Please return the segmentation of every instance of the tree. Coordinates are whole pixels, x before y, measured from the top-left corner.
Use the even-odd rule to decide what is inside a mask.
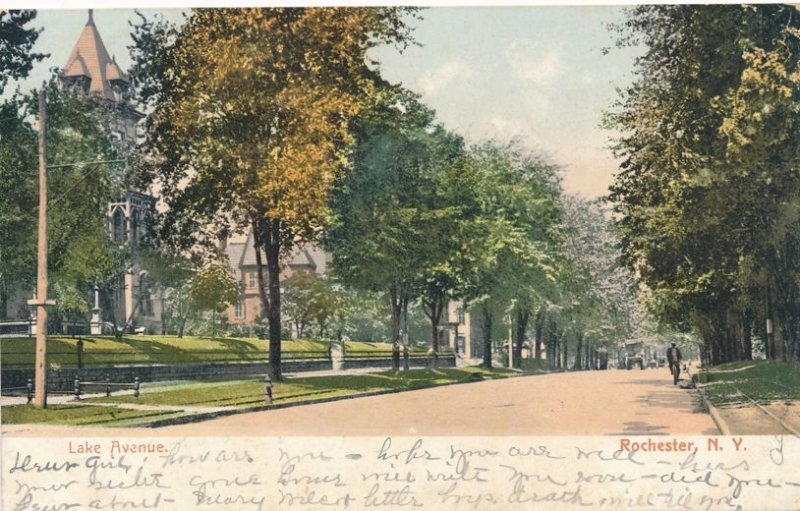
[[[210,311],[212,315],[212,336],[216,333],[215,313],[220,314],[225,311],[228,306],[238,302],[241,292],[240,283],[231,275],[226,263],[219,261],[211,261],[204,265],[191,280],[188,291],[188,300],[190,308],[197,311]]]
[[[313,322],[318,326],[318,335],[323,339],[326,335],[329,323],[339,312],[339,308],[343,306],[342,302],[346,298],[335,291],[328,280],[312,272],[301,272],[292,275],[283,281],[283,288],[284,310],[293,322],[298,338],[303,338],[307,326]]]
[[[248,228],[253,232],[259,269],[267,268],[267,283],[258,271],[262,313],[268,319],[270,344],[270,377],[281,380],[281,307],[279,273],[281,260],[295,245],[317,238],[327,221],[327,198],[336,176],[342,171],[350,142],[349,121],[368,104],[378,74],[367,66],[366,50],[381,42],[406,43],[409,33],[402,11],[394,8],[306,9],[269,9],[196,9],[180,29],[153,29],[146,19],[134,27],[133,74],[141,100],[152,109],[147,121],[149,149],[157,159],[156,173],[173,218],[171,229],[189,233],[203,225]]]
[[[14,80],[26,77],[31,70],[34,63],[40,61],[48,55],[40,53],[35,53],[31,51],[41,31],[24,27],[36,18],[36,10],[0,10],[0,96],[5,93],[5,88],[9,80]]]
[[[37,203],[37,190],[34,182],[29,178],[30,170],[36,168],[36,139],[34,131],[25,119],[24,100],[16,94],[0,102],[0,319],[8,316],[8,301],[13,290],[20,285],[32,288],[35,269],[35,254],[28,247],[35,247],[35,223],[30,222],[29,213],[35,210]],[[26,77],[32,68],[33,63],[42,59],[47,55],[30,52],[41,31],[24,27],[37,16],[34,10],[0,10],[0,96],[5,96],[5,88],[9,81]]]
[[[331,200],[335,221],[326,239],[326,246],[332,250],[334,274],[346,284],[360,289],[387,293],[391,314],[394,370],[399,370],[400,360],[401,323],[407,333],[408,306],[419,296],[431,324],[434,365],[438,351],[439,322],[448,299],[456,289],[456,261],[461,243],[457,226],[466,209],[459,202],[465,190],[457,185],[458,172],[457,163],[464,153],[461,139],[433,123],[434,113],[419,102],[415,95],[405,90],[387,90],[381,102],[362,115],[355,127],[356,141],[352,169],[340,182]]]
[[[637,299],[633,277],[629,269],[622,262],[615,230],[600,204],[573,196],[564,196],[562,202],[562,226],[561,230],[563,255],[558,281],[563,329],[570,336],[574,350],[574,370],[591,368],[598,349],[608,350],[615,341],[627,338],[633,330]]]
[[[480,210],[465,228],[469,234],[463,250],[463,256],[467,261],[463,266],[469,270],[463,274],[463,297],[478,308],[482,325],[484,367],[492,368],[492,331],[495,324],[511,307],[532,297],[530,286],[535,282],[553,278],[552,259],[555,239],[553,230],[559,218],[557,198],[561,192],[556,167],[540,157],[527,154],[514,144],[501,145],[490,142],[474,148],[470,154],[470,163],[476,176],[475,193]]]
[[[799,352],[798,280],[800,242],[792,226],[797,217],[794,201],[799,188],[795,147],[800,140],[796,112],[800,42],[797,36],[800,22],[793,6],[730,6],[641,6],[628,11],[628,20],[619,27],[620,45],[640,41],[648,48],[636,64],[637,81],[623,93],[608,121],[626,134],[617,143],[617,153],[625,160],[612,190],[627,262],[651,291],[651,308],[662,320],[682,329],[694,328],[705,341],[704,360],[713,363],[751,357],[753,332],[768,339],[769,357],[788,357]],[[768,321],[776,323],[774,337],[765,327]]]
[[[184,330],[189,313],[189,289],[192,277],[196,274],[198,262],[201,258],[199,254],[181,254],[172,252],[169,244],[160,244],[155,240],[151,239],[147,246],[141,247],[137,257],[140,267],[149,269],[149,280],[158,291],[161,304],[161,321],[162,336],[172,329],[177,330],[179,338],[183,336]]]
[[[122,149],[102,127],[113,114],[103,105],[90,101],[71,90],[60,88],[58,76],[54,76],[45,86],[46,90],[48,119],[46,135],[49,173],[48,240],[49,249],[48,262],[54,294],[59,307],[51,317],[57,327],[63,316],[78,316],[89,309],[88,292],[95,285],[109,280],[113,271],[121,269],[121,253],[109,243],[106,228],[106,212],[109,199],[118,196],[125,184],[125,169],[122,165],[96,164],[92,162],[121,159]],[[16,289],[26,292],[33,287],[35,276],[37,208],[36,137],[28,121],[28,114],[38,110],[38,91],[33,91],[26,96],[18,96],[4,104],[2,111],[11,118],[0,124],[0,133],[4,140],[0,147],[0,289],[0,314],[5,315],[9,294]]]
[[[21,111],[25,107],[18,97],[0,104],[0,148],[0,319],[8,317],[8,303],[12,292],[19,287],[33,289],[35,279],[35,270],[36,224],[33,214],[37,209],[38,193],[32,170],[36,168],[36,136],[30,125],[25,121]]]

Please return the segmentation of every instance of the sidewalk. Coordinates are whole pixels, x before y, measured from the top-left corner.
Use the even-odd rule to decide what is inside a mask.
[[[113,403],[90,401],[89,399],[107,397],[104,392],[98,393],[81,393],[81,400],[76,400],[73,394],[60,393],[47,395],[47,403],[68,406],[96,406],[137,410],[160,411],[170,411],[190,413],[213,413],[239,410],[241,407],[229,406],[214,407],[159,405],[148,405],[132,403]],[[319,377],[369,374],[385,372],[388,368],[357,368],[344,370],[328,370],[296,372],[287,372],[282,375],[288,378]],[[173,380],[175,381],[152,382],[142,383],[141,388],[142,393],[147,393],[148,389],[157,390],[184,385],[191,385],[199,382],[186,380]],[[24,396],[0,396],[0,407],[26,404],[28,398]],[[134,390],[113,391],[112,396],[127,396],[134,395]],[[230,380],[235,383],[238,380]]]
[[[760,405],[753,404],[748,406],[730,407],[718,407],[709,402],[701,392],[713,418],[724,435],[780,435],[789,434],[800,437],[800,401],[790,401]]]

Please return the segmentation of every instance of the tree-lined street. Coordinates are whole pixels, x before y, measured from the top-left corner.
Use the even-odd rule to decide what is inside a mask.
[[[452,125],[441,116],[478,71],[457,59],[432,68],[419,82],[391,78],[393,57],[422,48],[454,28],[445,20],[434,36],[422,29],[427,11],[402,7],[189,9],[180,19],[163,12],[127,12],[128,75],[102,41],[91,9],[67,62],[34,87],[18,86],[47,55],[35,46],[41,34],[36,11],[0,11],[0,271],[0,326],[6,352],[20,353],[13,391],[35,393],[41,410],[48,373],[54,393],[86,380],[83,360],[109,337],[135,348],[136,368],[107,354],[105,384],[137,385],[140,377],[163,382],[202,372],[215,363],[244,364],[258,351],[269,363],[212,375],[242,379],[222,401],[271,401],[252,387],[256,370],[265,388],[282,383],[292,344],[318,343],[316,360],[302,367],[323,371],[344,359],[359,367],[391,365],[393,384],[408,386],[409,353],[420,354],[431,382],[442,365],[478,365],[489,374],[500,367],[557,373],[209,421],[207,428],[292,434],[323,425],[334,434],[442,433],[462,426],[468,434],[653,434],[710,432],[695,393],[670,385],[664,369],[666,350],[703,364],[703,382],[712,402],[735,404],[745,385],[751,403],[797,400],[800,349],[800,101],[800,17],[793,5],[737,6],[644,5],[614,11],[601,36],[573,47],[610,56],[633,49],[638,56],[601,79],[619,83],[612,97],[590,109],[618,161],[609,186],[588,198],[565,186],[572,169],[559,157],[581,145],[578,135],[552,146],[507,132],[510,121],[498,116],[480,119],[479,137],[469,123]],[[461,105],[465,110],[512,104],[524,112],[519,124],[571,133],[584,112],[563,110],[540,119],[557,95],[583,99],[600,79],[566,67],[567,55],[559,49],[543,49],[559,36],[518,27],[517,37],[497,47],[509,11],[486,10],[486,51],[505,63],[500,73],[487,63],[477,97]],[[39,358],[29,386],[25,335],[34,335],[31,291],[37,283],[40,299],[55,298],[51,309],[38,311]],[[86,337],[65,343],[63,358],[44,360],[47,332]],[[53,192],[36,192],[36,145],[43,147],[40,167]],[[560,22],[575,41],[583,20],[566,10]],[[513,80],[525,85],[511,103],[499,88]],[[42,226],[37,260],[48,262],[35,277],[35,224]],[[224,346],[195,358],[190,345]],[[206,365],[193,373],[176,368],[195,361]],[[513,11],[522,16],[550,15],[536,9]],[[127,335],[158,336],[142,344]],[[484,37],[465,31],[452,40]],[[635,366],[656,371],[610,371]]]

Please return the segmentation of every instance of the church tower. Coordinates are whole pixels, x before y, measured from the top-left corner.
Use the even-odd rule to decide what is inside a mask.
[[[75,89],[89,100],[99,102],[113,112],[106,128],[119,142],[123,149],[132,149],[138,141],[138,122],[145,116],[132,105],[129,78],[108,52],[93,19],[93,9],[88,11],[88,19],[63,69],[63,87]],[[111,302],[111,310],[101,311],[98,294],[95,290],[93,315],[91,322],[91,334],[101,333],[103,323],[109,321],[117,325],[158,330],[160,312],[156,311],[151,299],[153,291],[147,277],[149,272],[135,264],[126,264],[126,269],[117,277]],[[155,200],[152,196],[129,189],[124,195],[109,203],[107,213],[108,230],[110,238],[116,245],[134,250],[141,242],[146,232],[146,225],[155,210]]]
[[[116,114],[109,129],[125,145],[132,146],[136,143],[138,135],[137,126],[144,115],[136,110],[131,103],[131,94],[129,77],[118,66],[114,57],[109,55],[93,19],[93,10],[90,9],[87,21],[63,69],[64,87],[73,87],[90,97],[112,107]]]

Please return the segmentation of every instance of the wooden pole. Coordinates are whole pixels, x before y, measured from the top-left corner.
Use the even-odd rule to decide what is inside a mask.
[[[38,265],[36,306],[37,310],[36,352],[35,359],[35,391],[34,402],[36,407],[46,408],[46,375],[47,371],[46,356],[47,314],[47,291],[48,285],[47,262],[47,189],[45,141],[45,128],[46,117],[44,83],[39,93],[39,120],[38,124],[39,138],[39,206],[38,229]]]

